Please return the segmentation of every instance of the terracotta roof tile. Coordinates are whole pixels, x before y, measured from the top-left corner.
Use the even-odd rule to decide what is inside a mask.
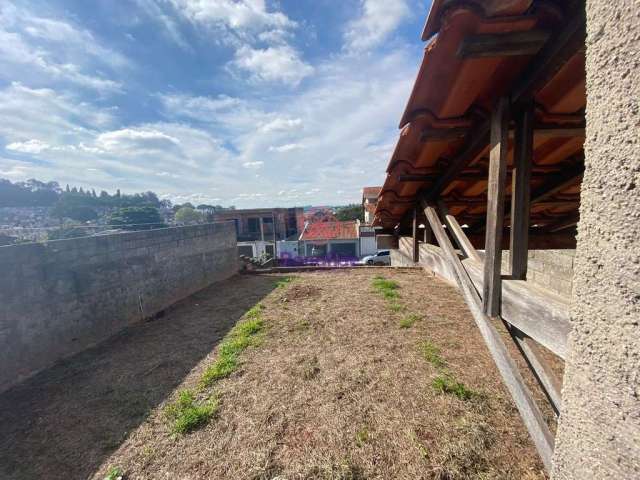
[[[364,187],[363,190],[363,197],[377,197],[379,194],[382,188],[381,186],[377,186],[373,187]]]
[[[415,203],[417,193],[430,188],[444,172],[449,162],[463,150],[480,126],[484,124],[494,102],[501,96],[509,93],[536,55],[496,56],[462,58],[457,54],[463,40],[471,35],[514,33],[541,30],[557,32],[573,13],[562,1],[522,0],[470,0],[466,2],[450,2],[434,0],[425,30],[426,38],[438,33],[429,43],[401,122],[400,136],[387,168],[387,176],[378,198],[374,224],[388,228],[397,224]],[[583,157],[584,111],[586,103],[583,49],[579,49],[535,95],[535,121],[537,125],[574,127],[575,134],[561,133],[557,135],[550,129],[534,137],[534,159],[532,189],[533,194],[552,176],[560,177],[568,170],[578,170]],[[467,168],[440,194],[449,204],[452,215],[465,214],[459,221],[480,222],[487,208],[481,197],[486,197],[487,162],[489,149],[488,140],[469,162]],[[550,220],[577,211],[575,185],[570,185],[551,199],[557,203],[540,204],[531,210],[536,219]],[[401,175],[420,175],[426,180],[398,181]],[[512,150],[507,161],[512,164]]]
[[[324,240],[347,239],[358,239],[358,234],[355,221],[337,221],[335,222],[320,222],[308,224],[301,235],[300,240],[304,241],[309,240]]]

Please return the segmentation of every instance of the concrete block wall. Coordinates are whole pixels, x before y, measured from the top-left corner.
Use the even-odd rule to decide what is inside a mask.
[[[238,271],[235,225],[229,222],[146,231],[0,247],[0,392],[60,359],[81,351],[106,339],[129,325],[154,315],[176,302],[217,281],[226,279]]]
[[[529,250],[528,255],[527,281],[536,284],[563,296],[569,297],[571,293],[573,281],[573,263],[575,255],[575,250],[571,249],[565,250]],[[502,254],[502,270],[508,274],[509,268],[510,250],[505,250]]]
[[[569,298],[571,294],[573,282],[573,267],[575,250],[529,250],[528,255],[528,263],[527,282],[531,283],[564,297]],[[408,237],[401,237],[399,241],[399,249],[391,252],[392,265],[414,265],[411,260],[412,250],[412,240]],[[502,250],[502,271],[504,275],[509,275],[509,250]],[[420,248],[421,257],[428,254],[429,246],[421,243]],[[442,268],[450,268],[446,266]]]

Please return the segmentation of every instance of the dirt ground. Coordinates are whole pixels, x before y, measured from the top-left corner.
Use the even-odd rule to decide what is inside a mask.
[[[542,464],[465,305],[455,289],[421,270],[370,269],[300,273],[287,285],[274,289],[278,276],[241,276],[214,286],[172,308],[163,318],[135,327],[99,347],[71,359],[0,397],[0,478],[17,479],[102,479],[116,466],[126,479],[471,479],[543,479]],[[260,344],[242,351],[240,368],[230,376],[216,382],[207,393],[220,398],[220,409],[208,424],[186,435],[173,434],[164,408],[185,388],[196,388],[204,370],[215,361],[219,339],[256,303],[261,302],[265,328]],[[398,299],[386,299],[370,285],[377,274],[398,282]],[[434,388],[437,378],[447,378],[456,385],[464,385],[460,395]],[[526,377],[539,401],[543,398],[530,376]],[[554,423],[552,411],[544,409],[550,423]]]

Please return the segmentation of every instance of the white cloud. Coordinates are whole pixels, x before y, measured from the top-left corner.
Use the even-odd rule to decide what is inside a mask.
[[[25,76],[40,83],[46,83],[52,80],[68,82],[100,92],[118,91],[123,87],[120,81],[95,73],[97,67],[110,69],[116,71],[131,66],[130,62],[122,55],[102,45],[88,30],[77,27],[71,23],[59,19],[42,17],[25,9],[18,9],[8,2],[0,6],[0,76],[12,81],[17,77]]]
[[[222,25],[235,30],[257,31],[269,29],[276,29],[289,28],[295,26],[294,22],[281,12],[268,12],[264,0],[170,0],[172,4],[190,20],[195,23]]]
[[[249,72],[253,80],[270,82],[279,82],[293,86],[297,86],[304,78],[310,75],[314,72],[314,68],[301,59],[298,52],[290,46],[286,45],[275,46],[262,49],[255,49],[246,45],[239,48],[236,52],[235,58],[230,64],[232,67]]]
[[[52,145],[62,145],[72,142],[79,142],[90,137],[91,132],[111,125],[114,120],[112,114],[107,110],[101,109],[81,101],[71,95],[65,94],[46,88],[29,88],[20,83],[15,82],[0,90],[0,138],[4,139],[7,144],[26,141],[34,139]]]
[[[285,153],[288,152],[305,148],[304,145],[297,143],[288,143],[290,144],[285,144],[277,147],[271,146],[269,147],[269,151],[281,153]]]
[[[410,11],[405,0],[362,0],[362,15],[353,21],[348,25],[344,35],[347,49],[353,51],[360,51],[369,49],[376,46],[386,39],[388,35],[392,33],[409,14]]]
[[[23,153],[39,153],[52,147],[48,144],[40,141],[36,139],[32,139],[24,142],[14,142],[7,145],[5,149]]]
[[[202,121],[212,122],[216,121],[216,117],[220,114],[241,105],[242,101],[238,99],[224,95],[219,95],[215,97],[191,96],[183,94],[168,94],[166,95],[161,95],[160,98],[166,111],[170,114],[188,117]]]
[[[265,133],[282,131],[288,131],[296,129],[302,126],[302,120],[299,118],[290,118],[278,117],[273,120],[261,126],[260,130]]]
[[[96,145],[106,151],[114,151],[124,153],[128,155],[136,153],[140,150],[150,151],[153,150],[163,150],[169,148],[173,148],[180,145],[180,140],[157,130],[151,129],[145,129],[127,128],[119,130],[113,131],[100,134],[96,139]]]
[[[245,162],[243,163],[243,167],[248,168],[257,168],[261,167],[264,163],[263,161],[253,161],[251,162]]]

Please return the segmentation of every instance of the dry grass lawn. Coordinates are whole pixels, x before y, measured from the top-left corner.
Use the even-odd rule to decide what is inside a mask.
[[[201,381],[204,371],[217,360],[218,347],[196,365],[167,399],[156,407],[110,456],[106,457],[92,478],[100,479],[122,473],[125,479],[459,479],[545,479],[535,450],[464,303],[455,289],[421,270],[367,269],[302,273],[267,295],[261,302],[262,329],[238,355],[239,365],[231,374],[204,387]],[[196,404],[216,401],[210,417],[189,433],[175,434],[166,409],[185,388],[195,393]],[[375,290],[371,283],[378,274],[397,283],[398,288]],[[166,351],[166,361],[171,363],[172,351]],[[554,415],[544,410],[551,423]]]

